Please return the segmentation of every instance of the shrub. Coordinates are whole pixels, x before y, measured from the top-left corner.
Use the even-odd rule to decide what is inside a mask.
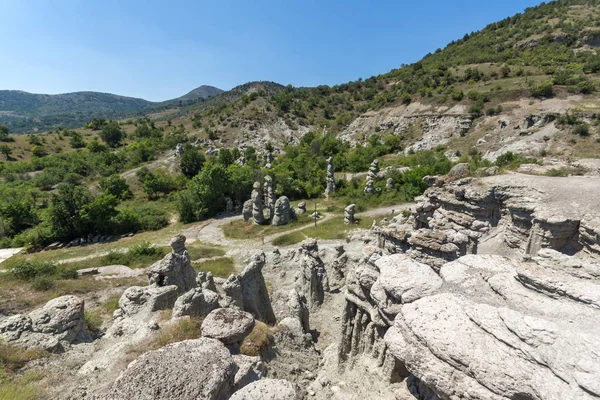
[[[593,82],[589,81],[586,80],[579,83],[578,86],[579,91],[583,94],[588,94],[592,93],[595,89],[595,85]]]
[[[553,84],[552,80],[548,80],[546,81],[541,82],[532,85],[530,90],[532,96],[538,98],[547,97],[551,97],[553,94]]]
[[[86,329],[90,332],[94,333],[98,333],[101,331],[101,327],[103,323],[102,317],[98,309],[91,311],[84,311],[84,318]]]
[[[585,123],[580,123],[582,124],[575,125],[573,129],[573,134],[575,134],[581,136],[589,136],[589,125]]]
[[[116,121],[111,121],[102,127],[100,135],[101,139],[110,147],[118,147],[121,143],[124,138],[125,138],[125,134],[119,125]]]
[[[451,94],[452,99],[456,101],[461,101],[464,97],[464,92],[461,90],[453,90]]]
[[[109,194],[114,196],[119,199],[125,199],[131,197],[132,195],[131,191],[129,186],[124,178],[117,174],[114,174],[110,176],[101,180],[100,187],[105,194]]]
[[[31,281],[30,286],[33,290],[40,291],[45,291],[51,289],[54,285],[54,280],[52,277],[44,276],[37,276]]]
[[[58,272],[58,268],[53,262],[47,261],[33,261],[20,260],[16,261],[8,261],[9,265],[5,268],[17,279],[23,281],[30,281],[39,276],[55,276]]]
[[[249,335],[244,338],[240,347],[240,353],[245,355],[254,357],[259,356],[262,350],[268,347],[273,339],[273,336],[268,326],[260,321],[255,321],[254,327],[252,331]]]

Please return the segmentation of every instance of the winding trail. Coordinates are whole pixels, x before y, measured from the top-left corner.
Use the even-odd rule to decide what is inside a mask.
[[[225,237],[222,226],[234,221],[240,220],[243,216],[239,215],[227,216],[210,220],[206,224],[201,227],[196,226],[188,229],[182,232],[191,241],[198,240],[204,243],[209,244],[232,247],[256,246],[267,245],[276,239],[284,235],[310,228],[313,224],[313,222],[302,225],[295,228],[263,237],[261,242],[260,238],[250,239],[234,239]],[[379,216],[387,214],[391,216],[401,210],[410,209],[414,207],[417,203],[402,203],[397,205],[378,208],[367,211],[356,215],[359,217],[370,217]],[[333,218],[343,216],[340,214],[328,214],[317,222],[318,225]]]

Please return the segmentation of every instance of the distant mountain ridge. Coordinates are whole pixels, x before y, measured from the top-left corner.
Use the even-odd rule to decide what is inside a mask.
[[[121,118],[134,113],[172,104],[180,104],[192,101],[205,100],[224,92],[220,89],[212,86],[203,85],[180,97],[162,102],[153,102],[142,99],[106,93],[86,91],[52,95],[44,94],[37,94],[16,90],[0,90],[0,125],[7,125],[12,133],[21,133],[51,129],[57,125],[70,128],[78,127],[87,121],[94,118]]]

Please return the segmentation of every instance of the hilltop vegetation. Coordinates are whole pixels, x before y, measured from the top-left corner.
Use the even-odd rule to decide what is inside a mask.
[[[250,119],[258,122],[281,117],[292,130],[302,126],[327,127],[330,132],[340,132],[355,119],[366,112],[388,107],[416,102],[423,104],[442,105],[464,104],[469,112],[478,115],[497,112],[495,103],[521,97],[547,97],[565,89],[572,93],[590,94],[596,90],[597,74],[600,70],[600,57],[595,52],[600,43],[600,5],[597,0],[570,0],[544,4],[490,25],[478,32],[468,34],[431,54],[426,55],[420,62],[402,67],[381,75],[329,87],[324,85],[313,88],[296,88],[288,86],[274,94],[256,92],[229,103],[222,103],[215,107],[201,108],[192,116],[195,126],[215,132],[219,138],[241,121]]]
[[[181,107],[187,104],[206,100],[219,94],[223,91],[211,86],[201,86],[181,97],[163,102],[151,102],[146,100],[105,93],[91,92],[78,92],[54,95],[36,94],[13,90],[0,90],[0,124],[7,126],[15,133],[35,132],[54,129],[59,126],[70,128],[80,127],[92,118],[121,118],[152,109],[174,104]]]

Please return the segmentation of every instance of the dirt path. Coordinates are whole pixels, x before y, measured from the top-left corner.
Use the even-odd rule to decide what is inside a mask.
[[[23,248],[8,248],[6,249],[0,249],[0,263],[4,262],[5,261],[21,251]]]
[[[224,232],[220,227],[224,225],[242,218],[240,215],[236,215],[218,219],[212,219],[198,231],[184,231],[183,233],[186,237],[195,239],[207,244],[212,244],[224,246],[233,246],[239,244],[239,240],[225,238]]]

